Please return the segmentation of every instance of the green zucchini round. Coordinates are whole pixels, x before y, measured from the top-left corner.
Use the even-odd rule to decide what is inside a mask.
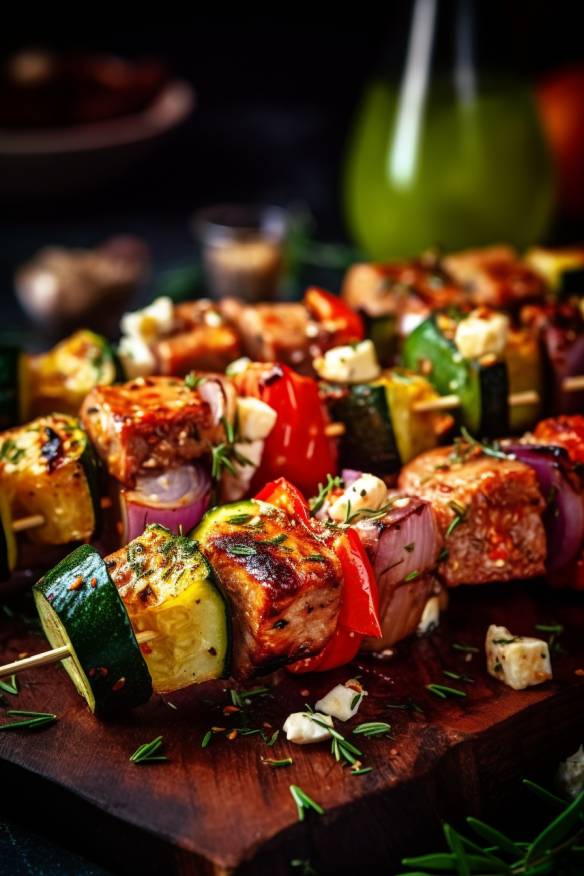
[[[69,646],[71,655],[62,662],[81,696],[85,698],[91,711],[103,715],[137,706],[147,701],[152,693],[151,678],[125,608],[103,560],[95,549],[88,545],[83,545],[70,554],[43,577],[34,587],[34,597],[45,634],[52,647]]]

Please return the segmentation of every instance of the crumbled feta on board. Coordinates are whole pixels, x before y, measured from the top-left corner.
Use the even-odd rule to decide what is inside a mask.
[[[560,790],[572,799],[575,799],[584,789],[584,746],[580,746],[578,750],[564,761],[560,765],[557,772],[557,783]]]
[[[349,514],[355,522],[357,512],[365,510],[377,510],[387,503],[388,490],[383,480],[371,474],[363,474],[354,481],[332,504],[329,509],[329,517],[338,522],[344,522]]]
[[[491,625],[488,629],[485,644],[487,659],[487,668],[489,673],[514,689],[519,690],[548,681],[552,678],[552,673],[548,643],[540,639],[512,635],[508,629],[502,626]]]
[[[140,338],[146,342],[152,342],[161,336],[170,333],[174,326],[174,307],[172,299],[166,296],[162,296],[157,298],[149,305],[137,311],[126,313],[122,316],[120,324],[122,335]]]
[[[374,380],[379,376],[381,371],[372,341],[368,339],[352,345],[341,346],[330,349],[325,354],[314,361],[314,367],[320,377],[325,380],[337,383],[359,383]]]
[[[418,636],[423,636],[434,630],[439,626],[441,609],[441,599],[440,595],[434,595],[428,599],[425,605],[416,631]]]
[[[316,704],[317,710],[342,721],[346,721],[352,718],[357,712],[364,697],[368,694],[361,686],[357,680],[351,680],[343,684],[337,685],[332,689],[321,699]]]
[[[478,358],[491,354],[499,357],[503,355],[507,342],[509,327],[509,318],[504,314],[484,308],[480,308],[473,311],[458,323],[455,334],[455,343],[462,356],[466,358]]]
[[[311,715],[300,712],[290,714],[283,725],[283,729],[286,734],[287,740],[296,744],[302,745],[320,742],[330,738],[328,730],[312,719]],[[333,723],[332,718],[325,714],[316,712],[312,715],[322,723],[333,728]]]

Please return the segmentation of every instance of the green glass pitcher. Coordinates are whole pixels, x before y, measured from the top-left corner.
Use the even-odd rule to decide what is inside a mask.
[[[476,10],[473,0],[461,0],[455,5],[434,0],[413,0],[410,32],[401,75],[387,73],[374,79],[366,90],[349,144],[344,173],[344,199],[347,224],[357,244],[374,260],[408,257],[435,245],[450,250],[505,241],[522,248],[543,238],[550,223],[554,204],[554,182],[551,162],[529,85],[519,77],[493,68],[480,69],[476,60]]]

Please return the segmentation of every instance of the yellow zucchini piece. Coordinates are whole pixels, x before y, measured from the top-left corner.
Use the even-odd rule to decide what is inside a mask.
[[[227,605],[215,582],[211,568],[199,550],[196,542],[186,536],[176,536],[162,526],[152,525],[139,537],[106,559],[109,573],[117,587],[136,632],[148,630],[159,634],[151,641],[143,644],[142,649],[155,689],[158,693],[170,692],[198,683],[219,678],[229,673],[230,649],[230,634]]]
[[[521,433],[532,427],[542,415],[542,406],[544,378],[542,356],[538,339],[527,329],[510,329],[505,350],[505,359],[507,366],[509,382],[509,390],[511,394],[534,390],[539,394],[540,403],[525,405],[514,405],[510,407],[510,425],[512,433]]]

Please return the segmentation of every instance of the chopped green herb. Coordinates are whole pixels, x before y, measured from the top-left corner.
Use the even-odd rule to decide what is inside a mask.
[[[352,769],[351,772],[352,775],[357,776],[364,775],[373,771],[373,768],[369,766],[370,767],[364,767],[357,769]]]
[[[365,722],[354,728],[352,732],[356,735],[363,735],[367,737],[384,736],[388,735],[391,729],[391,725],[385,722]]]
[[[435,695],[440,698],[445,699],[449,696],[461,697],[465,697],[467,696],[466,692],[459,689],[450,687],[436,683],[426,685],[426,689]]]
[[[8,723],[0,724],[0,731],[23,729],[37,729],[41,727],[55,722],[57,718],[56,714],[19,710],[7,710],[6,715],[12,717],[21,717],[24,719]]]
[[[256,548],[250,545],[240,544],[232,544],[227,549],[230,554],[237,556],[253,556],[257,554]]]
[[[252,519],[252,514],[238,514],[240,515],[235,515],[227,519],[227,523],[234,525],[242,525],[248,522]]]
[[[14,695],[18,695],[19,689],[18,681],[15,674],[13,674],[8,681],[0,680],[0,690],[1,690],[8,694]]]
[[[197,389],[203,381],[207,380],[206,375],[198,375],[194,372],[191,372],[185,376],[184,382],[187,387],[192,390]]]
[[[327,558],[320,554],[311,554],[303,558],[305,561],[325,563],[327,562]]]
[[[312,498],[309,503],[310,509],[312,515],[316,514],[323,507],[331,492],[335,489],[343,487],[343,479],[337,476],[334,477],[328,474],[326,483],[324,486],[319,483],[317,496]]]
[[[468,645],[463,643],[454,642],[452,644],[452,648],[457,651],[472,653],[479,653],[479,648],[475,646]]]
[[[289,789],[297,808],[298,818],[300,821],[304,820],[306,812],[311,810],[320,815],[324,814],[324,808],[311,798],[297,785],[290,785]]]
[[[442,673],[445,676],[449,678],[467,683],[474,683],[475,679],[467,675],[462,674],[449,670],[443,670]]]
[[[272,538],[258,541],[257,543],[263,545],[276,546],[281,544],[287,540],[288,536],[282,532],[281,534],[277,535]]]
[[[420,576],[420,571],[416,569],[417,570],[413,570],[407,574],[404,578],[404,582],[408,582],[414,580]]]
[[[202,741],[201,742],[201,748],[206,748],[209,744],[213,736],[212,730],[208,730],[203,737]]]
[[[268,766],[275,768],[280,768],[289,766],[293,764],[293,760],[290,756],[279,760],[269,759],[263,759],[263,763]]]
[[[165,761],[168,759],[163,755],[159,755],[163,742],[163,736],[158,736],[150,742],[142,745],[130,756],[129,760],[134,763],[140,764],[144,763],[159,762]]]

